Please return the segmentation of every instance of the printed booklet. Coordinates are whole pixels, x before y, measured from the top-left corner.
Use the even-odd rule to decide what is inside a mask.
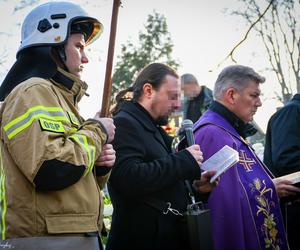
[[[217,152],[204,162],[202,164],[201,169],[205,171],[213,170],[217,171],[215,175],[211,178],[210,183],[214,182],[220,175],[239,161],[239,156],[237,151],[227,145],[224,146],[224,147]]]

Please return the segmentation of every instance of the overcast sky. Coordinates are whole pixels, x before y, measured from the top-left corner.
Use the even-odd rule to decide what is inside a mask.
[[[230,11],[239,8],[239,2],[235,0],[172,0],[123,0],[122,6],[119,11],[118,25],[115,52],[115,58],[120,52],[121,44],[129,40],[137,43],[138,32],[142,31],[148,15],[154,10],[166,16],[168,26],[174,45],[173,57],[180,62],[179,74],[192,73],[197,77],[199,82],[213,88],[214,82],[222,68],[233,63],[227,60],[220,68],[216,68],[217,64],[225,57],[232,48],[243,36],[248,28],[240,17],[229,15]],[[97,0],[89,1],[77,0],[72,2],[81,4],[104,24],[104,31],[101,37],[91,46],[90,61],[83,78],[88,82],[90,98],[84,97],[80,105],[82,115],[87,118],[93,116],[96,111],[100,110],[106,62],[112,7],[113,0]],[[275,79],[264,71],[267,66],[263,48],[259,46],[260,41],[254,33],[250,33],[249,39],[235,52],[238,63],[250,66],[267,77],[267,82],[261,86],[264,94],[264,104],[255,117],[258,124],[265,130],[268,119],[275,110],[277,103],[270,99],[274,90],[279,87],[275,83]],[[29,9],[13,13],[13,8],[21,2],[14,0],[6,1],[1,0],[0,33],[6,33],[0,36],[0,45],[7,50],[6,63],[0,69],[0,80],[2,81],[7,71],[15,60],[15,53],[20,43],[20,27],[16,24],[21,23]],[[43,3],[48,1],[38,1]]]

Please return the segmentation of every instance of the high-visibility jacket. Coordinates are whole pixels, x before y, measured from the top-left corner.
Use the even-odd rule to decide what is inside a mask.
[[[74,76],[58,68],[57,77],[48,80],[34,77],[27,80],[20,84],[5,98],[0,111],[1,130],[0,203],[0,221],[1,239],[58,234],[83,233],[100,231],[102,224],[102,204],[100,196],[100,189],[107,180],[109,173],[102,176],[97,176],[94,166],[95,159],[99,157],[103,145],[107,139],[106,131],[101,124],[93,120],[85,120],[79,115],[77,104],[87,89],[87,84]],[[35,179],[44,162],[56,160],[60,167],[84,168],[84,172],[75,183],[59,190],[39,190],[36,186]]]

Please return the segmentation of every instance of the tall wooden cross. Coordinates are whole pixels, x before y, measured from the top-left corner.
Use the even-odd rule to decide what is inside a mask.
[[[114,0],[113,3],[113,8],[111,22],[110,35],[108,51],[107,58],[106,70],[105,75],[105,79],[103,91],[102,104],[100,116],[104,117],[108,116],[109,112],[111,96],[112,82],[111,76],[113,63],[114,50],[115,46],[115,41],[117,28],[117,24],[119,8],[121,4],[121,0]]]

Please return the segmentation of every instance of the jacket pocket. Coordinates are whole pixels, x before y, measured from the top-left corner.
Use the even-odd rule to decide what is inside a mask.
[[[93,214],[64,214],[60,215],[46,215],[45,217],[48,234],[67,233],[80,233],[93,232],[98,231],[97,222],[97,216]]]

